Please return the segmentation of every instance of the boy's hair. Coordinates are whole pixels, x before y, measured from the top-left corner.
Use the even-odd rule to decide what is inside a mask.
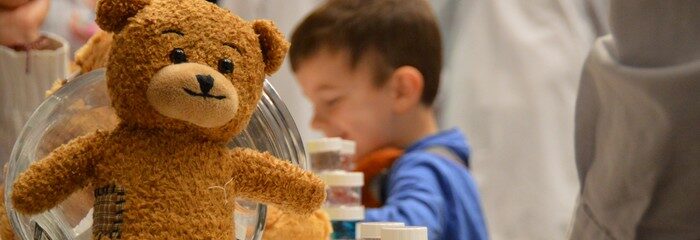
[[[435,17],[429,4],[423,0],[329,0],[314,11],[303,20],[293,33],[289,55],[293,71],[297,71],[300,63],[323,49],[334,51],[347,50],[350,55],[351,68],[355,68],[359,60],[365,57],[372,57],[375,75],[374,81],[377,86],[382,86],[393,71],[402,66],[412,66],[420,71],[424,79],[424,89],[421,96],[421,103],[430,106],[434,102],[438,88],[442,63],[442,45],[440,31]]]

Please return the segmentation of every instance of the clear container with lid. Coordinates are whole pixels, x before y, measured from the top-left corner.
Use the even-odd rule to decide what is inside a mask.
[[[326,185],[327,196],[325,205],[329,207],[336,206],[357,206],[361,205],[362,196],[362,192],[361,190],[364,183],[364,174],[361,172],[349,172],[337,170],[335,171],[327,171],[319,173],[318,177],[323,180]]]
[[[333,137],[335,138],[322,138],[309,141],[307,146],[312,171],[319,173],[325,171],[342,170],[349,171],[353,171],[355,167],[354,157],[356,145],[354,141]]]
[[[333,228],[333,232],[330,239],[337,240],[356,240],[356,226],[358,222],[364,220],[364,207],[360,206],[339,206],[337,207],[324,207],[324,209],[328,214],[328,215],[331,220],[331,224]]]
[[[14,146],[8,167],[8,174],[5,180],[5,202],[8,216],[19,239],[91,239],[92,211],[94,199],[89,191],[78,191],[54,208],[36,215],[24,215],[14,211],[10,200],[12,185],[19,175],[32,163],[44,157],[56,147],[74,138],[98,129],[109,130],[116,126],[116,115],[110,105],[106,85],[104,69],[99,69],[70,80],[64,87],[48,98],[37,108],[28,121]],[[269,152],[279,158],[287,160],[304,168],[308,166],[303,144],[295,124],[286,107],[270,84],[266,79],[261,99],[246,129],[229,143],[229,147],[245,147]],[[237,206],[234,216],[236,223],[236,238],[243,240],[254,240],[261,239],[265,219],[266,209],[265,205],[243,199],[237,199]]]
[[[381,229],[381,240],[428,240],[428,232],[426,227],[412,226],[407,227],[389,227]]]
[[[398,228],[406,226],[401,222],[361,222],[357,224],[356,231],[356,236],[358,240],[381,240],[381,229],[386,228]]]

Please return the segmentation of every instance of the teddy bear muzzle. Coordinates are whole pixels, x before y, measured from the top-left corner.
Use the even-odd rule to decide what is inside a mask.
[[[229,79],[209,66],[196,63],[182,63],[167,66],[157,72],[152,78],[147,90],[147,99],[156,111],[167,117],[192,123],[200,127],[211,128],[223,126],[235,117],[239,103],[237,91]]]

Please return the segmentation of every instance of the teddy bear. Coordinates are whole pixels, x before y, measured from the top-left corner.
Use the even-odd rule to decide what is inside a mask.
[[[261,239],[265,240],[307,239],[311,240],[316,239],[320,240],[329,238],[332,231],[330,220],[327,214],[321,209],[316,210],[313,214],[306,216],[284,212],[273,206],[268,206],[264,233]],[[72,67],[77,76],[106,66],[108,58],[108,53],[111,46],[113,34],[99,30],[75,53],[75,61]],[[113,119],[112,114],[108,113],[101,114],[104,109],[97,109],[97,113],[89,115],[99,119],[86,119],[81,116],[71,120],[68,124],[52,128],[53,136],[48,143],[42,144],[42,151],[49,152],[64,143],[77,136],[76,133],[83,133],[85,129],[112,129],[104,127],[116,125],[117,119]],[[75,209],[81,209],[78,216],[66,216],[73,226],[89,210],[77,204],[94,201],[90,187],[73,193],[63,204],[69,204]],[[4,202],[0,202],[0,239],[15,239],[7,216],[4,212]],[[52,88],[46,91],[47,98],[67,83],[67,79],[56,80]]]
[[[317,177],[269,154],[243,148],[228,149],[226,143],[245,128],[261,95],[265,75],[274,73],[281,65],[288,47],[282,35],[271,22],[262,20],[248,22],[208,2],[199,0],[100,0],[97,7],[97,22],[101,28],[114,33],[106,75],[110,99],[120,122],[112,131],[99,131],[77,138],[53,151],[45,158],[30,166],[14,183],[11,194],[12,207],[25,214],[36,214],[54,207],[72,193],[89,185],[94,187],[93,237],[97,239],[233,239],[235,197],[242,197],[271,204],[284,210],[307,215],[320,207],[325,198],[324,184]]]

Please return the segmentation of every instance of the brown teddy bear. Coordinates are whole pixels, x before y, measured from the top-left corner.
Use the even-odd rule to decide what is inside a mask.
[[[275,72],[281,64],[288,47],[281,34],[269,21],[247,22],[208,2],[199,0],[101,0],[98,4],[98,23],[102,29],[114,32],[107,73],[107,82],[112,104],[120,120],[117,128],[108,132],[99,131],[76,139],[52,152],[49,156],[33,165],[14,183],[12,194],[13,208],[30,215],[50,209],[75,191],[89,184],[96,187],[93,226],[94,239],[233,239],[233,221],[234,197],[238,196],[273,204],[285,210],[307,214],[320,207],[325,197],[324,184],[313,175],[268,154],[248,149],[228,150],[226,142],[245,128],[261,95],[265,75]]]

